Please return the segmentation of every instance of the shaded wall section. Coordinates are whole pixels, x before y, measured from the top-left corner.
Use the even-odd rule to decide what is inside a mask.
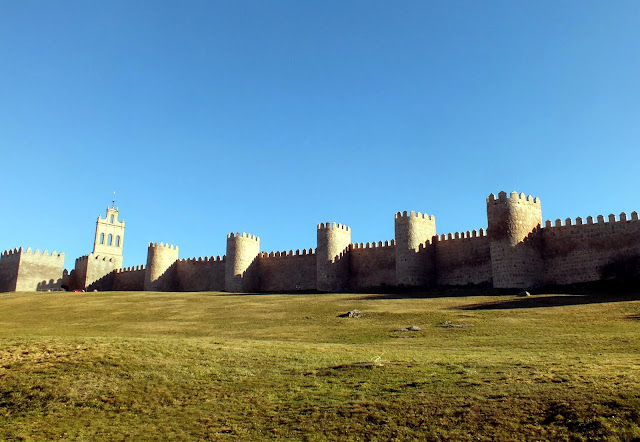
[[[396,246],[394,241],[386,241],[384,242],[351,244],[349,255],[351,262],[351,276],[350,281],[352,289],[360,289],[396,285]]]
[[[225,287],[225,267],[226,261],[225,257],[217,257],[195,258],[183,259],[176,262],[176,273],[178,291],[223,291]]]
[[[409,286],[420,286],[432,284],[435,278],[435,272],[433,252],[433,247],[426,247],[436,233],[435,216],[413,211],[409,212],[396,212],[394,224],[396,251],[396,279],[398,285]]]
[[[121,291],[140,291],[144,290],[145,266],[141,265],[142,266],[129,267],[117,270],[113,272],[113,286],[110,290]]]
[[[179,246],[162,243],[149,243],[144,285],[144,290],[151,291],[170,291],[177,290],[176,265],[179,255]]]
[[[260,284],[260,277],[258,265],[258,256],[260,253],[260,238],[255,235],[244,233],[231,233],[227,235],[227,241],[225,273],[225,290],[229,292],[253,292],[257,290]]]
[[[320,291],[332,292],[330,291],[344,291],[349,287],[350,267],[349,256],[347,255],[351,242],[351,230],[348,226],[338,223],[327,223],[318,224],[317,229],[316,267],[317,289]]]
[[[286,252],[279,252],[261,253],[258,258],[258,265],[260,273],[260,291],[271,292],[282,291],[287,292],[291,292],[299,290],[317,290],[317,273],[316,268],[317,256],[312,249],[299,250]]]
[[[86,265],[86,278],[84,288],[87,290],[99,290],[103,291],[108,290],[112,290],[113,282],[113,273],[119,266],[119,262],[115,258],[108,256],[102,256],[91,253],[88,257]]]
[[[19,249],[14,249],[2,252],[0,259],[0,292],[11,292],[16,290],[20,260],[21,248]]]
[[[59,254],[54,251],[50,254],[46,250],[41,254],[39,248],[32,252],[31,247],[25,250],[21,248],[16,252],[19,259],[19,265],[15,287],[15,291],[57,290],[61,288],[63,269],[64,271],[64,253]]]
[[[613,214],[606,219],[601,215],[594,221],[592,217],[586,218],[586,224],[580,217],[575,220],[567,219],[563,225],[561,220],[556,220],[554,227],[548,220],[545,226],[539,233],[542,239],[543,255],[545,265],[544,280],[546,284],[566,284],[597,281],[602,279],[623,278],[631,276],[639,277],[640,243],[640,224],[637,213],[633,212],[630,219],[623,213],[618,221]]]
[[[489,240],[483,229],[479,231],[465,232],[438,236],[434,238],[433,245],[435,253],[437,276],[436,284],[441,285],[447,285],[458,286],[471,284],[476,285],[491,283],[492,279],[492,266]]]

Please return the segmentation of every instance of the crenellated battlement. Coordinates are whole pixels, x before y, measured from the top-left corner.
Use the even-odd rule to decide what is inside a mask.
[[[20,248],[17,248],[6,250],[2,252],[1,256],[8,256],[21,254],[23,252],[23,248],[22,247],[18,247]]]
[[[16,248],[3,251],[1,255],[2,256],[20,255],[20,254],[57,257],[65,257],[64,251],[59,253],[55,250],[50,253],[46,250],[41,252],[39,248],[34,250],[30,247],[25,249],[22,247],[18,247],[20,248]]]
[[[338,229],[343,230],[347,232],[348,232],[352,231],[350,227],[339,223],[331,222],[333,223],[327,222],[325,223],[321,223],[317,225],[317,229],[319,230],[332,229]]]
[[[59,255],[55,250],[50,253],[49,254],[48,250],[44,250],[43,252],[40,252],[40,249],[36,249],[32,251],[31,247],[29,247],[24,251],[22,252],[25,254],[29,254],[33,255],[46,256],[57,257],[64,256],[64,252],[60,252]]]
[[[226,256],[226,255],[221,256],[219,255],[217,256],[211,256],[194,258],[184,258],[179,261],[183,262],[221,262],[225,260]]]
[[[146,265],[140,265],[136,266],[133,266],[124,268],[116,269],[115,272],[118,273],[127,273],[131,272],[144,271],[146,267],[144,266]]]
[[[433,215],[429,215],[425,213],[411,211],[409,212],[405,211],[403,212],[397,212],[395,215],[395,219],[402,218],[407,218],[407,217],[424,219],[428,220],[436,222],[435,221],[435,216]]]
[[[175,273],[175,264],[179,259],[179,247],[168,243],[157,243],[149,243],[147,256],[146,269],[144,276],[144,290],[150,290],[159,291],[172,290],[174,287]]]
[[[558,218],[553,222],[550,220],[546,220],[544,227],[546,229],[562,227],[580,226],[585,225],[609,224],[631,222],[640,220],[637,211],[632,211],[629,218],[625,212],[620,213],[616,219],[616,214],[609,214],[606,219],[603,215],[597,215],[594,223],[594,218],[591,216],[587,216],[585,220],[581,217],[576,217],[575,219],[567,218],[563,220]]]
[[[285,251],[281,251],[261,252],[259,256],[262,258],[282,258],[289,257],[304,256],[315,255],[315,250],[311,248],[307,249],[301,249],[303,250],[298,249],[294,252],[293,250]]]
[[[357,249],[381,249],[387,247],[395,247],[395,240],[385,241],[372,242],[362,243],[354,243],[350,244],[350,250]]]
[[[522,203],[529,203],[537,205],[540,205],[540,199],[536,197],[532,197],[531,195],[525,195],[524,193],[520,193],[513,191],[508,195],[505,191],[500,191],[497,196],[492,193],[486,199],[487,203],[495,203],[506,202],[510,200],[515,201]]]
[[[443,241],[465,240],[488,237],[485,229],[481,228],[482,229],[463,232],[455,232],[446,234],[436,235],[433,239],[434,241],[445,242]]]
[[[61,252],[44,250],[21,247],[3,251],[0,256],[0,292],[15,291],[31,291],[52,289],[59,289],[64,275],[64,260],[65,254]]]
[[[246,238],[251,240],[258,241],[261,239],[257,236],[243,232],[242,233],[238,232],[234,233],[232,232],[227,235],[227,238]]]
[[[56,280],[62,274],[62,287],[94,288],[112,290],[223,290],[240,293],[262,291],[335,291],[362,290],[375,287],[427,287],[435,285],[463,286],[469,284],[490,285],[495,288],[529,288],[547,284],[572,284],[620,277],[624,282],[628,272],[640,278],[636,263],[640,256],[640,215],[636,212],[560,219],[543,221],[540,199],[524,193],[501,191],[486,198],[487,228],[439,234],[436,229],[436,217],[423,212],[407,211],[394,213],[394,238],[390,240],[351,243],[352,227],[329,221],[317,224],[317,248],[277,251],[260,251],[260,237],[244,232],[228,233],[226,255],[179,258],[179,247],[168,243],[149,242],[146,265],[122,268],[122,252],[124,221],[119,221],[116,207],[108,209],[106,217],[99,217],[93,253],[76,258],[76,267],[71,274],[63,275],[64,253],[20,247],[3,251],[0,272],[0,291],[33,290],[42,281]]]
[[[164,248],[166,249],[178,251],[180,247],[166,243],[166,244],[162,242],[159,243],[155,242],[150,242],[148,245],[149,248]]]

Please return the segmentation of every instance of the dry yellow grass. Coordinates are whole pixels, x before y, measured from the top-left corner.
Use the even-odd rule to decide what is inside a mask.
[[[233,295],[218,293],[33,293],[0,295],[0,439],[149,440],[239,439],[336,440],[430,439],[435,440],[640,439],[640,319],[640,296],[616,296],[547,295],[522,298],[477,296],[409,297],[352,294],[306,295]],[[336,316],[356,308],[365,316],[351,320]],[[420,326],[419,332],[397,331],[412,325]]]

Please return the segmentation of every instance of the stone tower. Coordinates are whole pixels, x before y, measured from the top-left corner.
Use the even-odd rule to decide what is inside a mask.
[[[331,223],[320,223],[317,228],[317,248],[316,252],[317,260],[316,268],[317,276],[317,290],[326,292],[341,291],[348,289],[349,285],[350,267],[347,253],[351,240],[351,229],[347,226],[341,224]]]
[[[123,250],[125,222],[118,219],[119,209],[114,206],[107,208],[105,218],[98,216],[92,253],[83,256],[76,259],[74,270],[69,280],[69,287],[73,289],[102,289],[109,286],[108,278],[113,271],[122,267],[123,259]]]
[[[232,233],[227,236],[226,260],[225,271],[225,290],[228,292],[250,292],[258,290],[259,286],[259,282],[258,256],[260,252],[260,238],[246,233]]]
[[[114,268],[118,268],[122,267],[123,257],[123,247],[125,227],[125,221],[118,221],[118,208],[113,206],[107,208],[105,219],[99,216],[96,225],[96,230],[93,250],[93,254],[104,258],[111,259],[114,264]]]
[[[176,246],[160,243],[149,243],[147,261],[145,272],[144,287],[144,291],[168,291],[175,290],[174,284],[175,280],[175,269],[174,264],[178,259],[180,249]]]
[[[487,199],[488,236],[490,243],[490,251],[493,281],[493,286],[497,288],[529,288],[539,284],[540,280],[541,259],[538,250],[527,237],[542,223],[542,217],[540,200],[514,191],[509,196],[504,192],[500,192],[497,197],[492,193]]]
[[[432,240],[436,233],[435,216],[407,211],[395,213],[396,266],[396,277],[398,285],[413,286],[419,286],[431,283],[434,279],[434,247],[425,247],[425,243]]]

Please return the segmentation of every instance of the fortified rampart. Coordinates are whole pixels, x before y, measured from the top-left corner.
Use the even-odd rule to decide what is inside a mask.
[[[488,228],[493,280],[493,286],[497,288],[522,287],[532,287],[538,285],[541,281],[542,266],[539,246],[532,240],[527,238],[542,222],[541,205],[538,199],[514,191],[509,196],[504,192],[500,192],[497,198],[492,193],[487,199],[487,208]]]
[[[425,214],[406,211],[402,213],[398,212],[395,216],[396,266],[396,280],[398,285],[417,286],[432,284],[435,279],[435,259],[433,247],[428,247],[428,243],[436,236],[436,228],[435,217]]]
[[[144,290],[163,291],[169,291],[177,289],[176,284],[177,277],[176,270],[178,258],[179,248],[173,245],[165,244],[161,242],[160,244],[151,242],[148,246],[148,251],[146,269],[144,283]]]
[[[317,290],[317,276],[316,272],[317,260],[317,255],[313,249],[305,249],[286,252],[261,252],[258,258],[258,265],[260,277],[260,291],[270,292],[275,291],[285,291],[290,292],[298,290]]]
[[[109,220],[99,218],[95,242],[102,241],[102,232],[122,238],[109,244],[111,253],[106,255],[90,254],[77,259],[75,269],[63,278],[71,288],[108,290],[211,291],[246,292],[341,291],[359,291],[383,287],[480,286],[517,289],[598,281],[607,279],[640,280],[640,221],[637,213],[581,218],[542,222],[541,200],[518,192],[501,193],[487,197],[487,228],[446,234],[437,234],[435,216],[417,212],[397,212],[394,219],[395,239],[355,244],[351,242],[352,228],[338,223],[322,223],[317,226],[317,248],[276,252],[260,251],[260,237],[244,233],[232,233],[227,236],[226,256],[179,259],[179,247],[162,243],[149,243],[147,265],[120,269],[124,223],[117,220],[117,209],[108,209]],[[3,253],[0,262],[0,291],[45,289],[59,287],[63,277],[62,267],[64,255],[31,253],[16,249]]]
[[[176,262],[176,283],[180,291],[225,291],[225,268],[226,262],[223,257],[218,256],[216,257],[206,257],[183,259]]]
[[[114,270],[113,274],[113,285],[112,290],[121,291],[133,291],[140,290],[140,287],[144,287],[145,273],[146,269],[144,265],[141,265]]]
[[[111,281],[113,272],[121,267],[121,261],[110,255],[103,256],[91,252],[90,254],[77,258],[75,263],[75,267],[71,274],[71,289],[103,290],[107,287],[111,287],[113,283]]]
[[[260,277],[258,267],[258,256],[260,253],[260,237],[244,233],[230,233],[227,237],[227,259],[225,267],[225,290],[231,292],[250,292],[259,290],[259,285]]]
[[[564,223],[559,218],[553,224],[548,220],[543,228],[535,234],[540,238],[542,256],[545,267],[541,276],[543,284],[567,284],[613,278],[625,279],[636,276],[640,266],[640,223],[638,213],[633,211],[628,219],[626,213],[621,213],[617,220],[615,215],[611,214],[606,218],[600,214],[595,220],[589,215],[584,223],[580,216],[574,220],[567,218]]]
[[[62,280],[64,267],[64,252],[58,254],[55,250],[50,254],[46,249],[42,254],[38,248],[34,251],[30,248],[24,249],[22,247],[3,252],[0,258],[0,291],[24,291],[47,290],[56,290],[60,288]]]
[[[338,223],[327,223],[318,224],[317,231],[316,267],[317,289],[321,291],[343,291],[349,288],[349,284],[350,266],[348,253],[351,242],[351,228]]]
[[[492,283],[492,265],[490,251],[490,242],[483,229],[470,231],[451,233],[434,237],[432,245],[435,257],[436,285],[447,286],[486,285]]]
[[[349,277],[350,282],[349,287],[354,290],[366,287],[391,287],[396,285],[396,243],[394,239],[390,241],[383,241],[351,244],[347,255],[350,262]]]

